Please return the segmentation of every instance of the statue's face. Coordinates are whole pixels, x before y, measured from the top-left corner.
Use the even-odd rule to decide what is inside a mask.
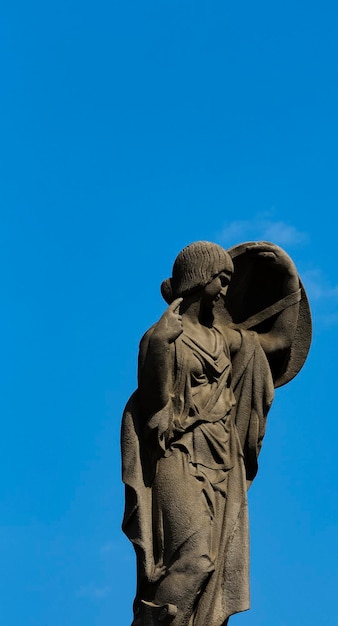
[[[210,307],[215,306],[214,305],[220,297],[225,298],[231,278],[229,274],[225,272],[222,272],[216,276],[204,287],[202,299],[204,304]]]

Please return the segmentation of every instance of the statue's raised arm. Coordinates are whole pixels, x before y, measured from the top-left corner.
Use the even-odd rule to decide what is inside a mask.
[[[274,381],[274,386],[278,387],[290,381],[299,371],[305,362],[311,342],[311,318],[308,300],[294,263],[282,248],[269,242],[246,242],[228,250],[234,264],[234,274],[227,295],[225,303],[219,303],[215,315],[220,324],[243,330],[254,330],[269,361]]]
[[[160,319],[145,335],[140,344],[138,387],[126,406],[122,424],[123,479],[126,486],[126,501],[123,529],[135,547],[137,562],[137,583],[133,626],[226,626],[231,615],[249,608],[249,574],[247,488],[257,473],[257,460],[264,436],[267,415],[273,399],[274,389],[294,377],[304,362],[310,345],[311,325],[307,299],[293,262],[281,248],[266,242],[248,242],[227,251],[217,244],[201,241],[184,248],[176,257],[171,277],[163,282],[161,290],[168,307]]]
[[[294,337],[299,311],[299,302],[301,297],[298,274],[294,264],[290,257],[280,248],[271,244],[265,243],[255,242],[247,246],[247,254],[252,256],[254,260],[262,261],[274,271],[284,293],[283,300],[283,308],[279,305],[280,310],[275,313],[276,306],[272,311],[260,311],[260,318],[262,321],[263,315],[269,318],[273,318],[271,328],[266,332],[259,333],[259,340],[265,354],[276,355],[290,348]],[[250,323],[257,325],[252,318]],[[290,296],[294,298],[290,301]]]

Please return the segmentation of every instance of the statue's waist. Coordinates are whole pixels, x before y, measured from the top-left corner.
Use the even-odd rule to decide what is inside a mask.
[[[193,394],[191,404],[185,408],[180,417],[174,420],[174,426],[179,430],[185,430],[192,427],[200,423],[215,423],[223,420],[225,422],[229,420],[232,409],[236,402],[233,393],[231,389],[224,389],[221,393],[216,396],[204,393],[202,389],[198,394]]]
[[[216,422],[204,422],[191,429],[184,432],[176,439],[172,442],[171,447],[178,447],[184,450],[188,453],[190,462],[196,465],[202,465],[211,469],[220,469],[227,470],[234,466],[234,452],[236,455],[237,447],[236,445],[237,439],[234,432],[235,427],[233,423],[230,414],[223,419]]]

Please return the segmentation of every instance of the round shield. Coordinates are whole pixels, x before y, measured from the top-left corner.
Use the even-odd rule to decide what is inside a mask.
[[[268,356],[275,387],[282,386],[291,380],[299,371],[303,365],[307,356],[311,341],[311,316],[308,300],[303,286],[299,278],[299,287],[300,291],[294,294],[288,294],[285,287],[291,266],[293,272],[296,272],[293,262],[279,247],[274,244],[263,242],[247,242],[234,247],[228,250],[234,264],[234,273],[230,283],[223,311],[223,321],[237,328],[254,330],[258,333],[268,333],[272,328],[279,313],[287,307],[299,302],[299,312],[294,337],[290,348],[277,356]],[[273,251],[280,251],[283,255],[283,263],[277,261]],[[261,252],[265,245],[269,252]],[[286,266],[289,260],[290,267]]]

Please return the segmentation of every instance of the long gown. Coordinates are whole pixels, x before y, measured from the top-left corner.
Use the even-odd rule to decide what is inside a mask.
[[[255,332],[241,330],[241,347],[231,362],[229,347],[221,330],[214,326],[215,349],[211,352],[184,332],[171,346],[171,357],[175,376],[171,397],[167,405],[153,415],[142,415],[142,364],[139,378],[140,385],[127,404],[122,423],[123,480],[126,486],[126,502],[123,529],[134,545],[137,558],[137,591],[134,605],[136,610],[141,599],[156,602],[165,599],[190,611],[189,626],[223,626],[230,615],[249,608],[249,542],[247,504],[247,481],[252,481],[257,471],[257,459],[265,431],[266,417],[273,399],[273,383],[269,365]],[[167,590],[174,592],[174,597],[166,598]],[[205,573],[199,579],[199,569]]]

